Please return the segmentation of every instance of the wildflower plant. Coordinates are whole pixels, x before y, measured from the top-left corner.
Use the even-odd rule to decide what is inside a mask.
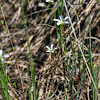
[[[50,94],[50,98],[52,94],[53,82],[53,78],[54,72],[54,68],[51,62],[52,62],[53,56],[52,55],[56,49],[59,49],[57,48],[53,48],[53,44],[51,44],[51,47],[47,46],[46,45],[47,51],[45,51],[50,53],[50,61],[52,70],[51,77],[51,85]]]
[[[6,57],[7,59],[9,56],[10,55],[5,55],[3,54],[3,50],[0,50],[0,57],[1,61],[4,61]]]
[[[70,18],[68,16],[64,18],[63,17],[61,14],[60,17],[58,13],[59,19],[56,19],[56,14],[54,12],[54,17],[53,21],[57,22],[56,28],[57,34],[57,38],[59,42],[59,45],[61,49],[61,56],[63,51],[62,50],[62,41],[63,43],[62,36],[62,31],[63,25],[68,24],[69,24],[69,21],[66,21]],[[60,26],[60,31],[58,30],[57,26]],[[60,33],[60,34],[59,35],[59,33]]]
[[[53,52],[54,54],[54,51],[58,48],[53,48],[53,44],[51,44],[51,47],[47,46],[45,47],[49,50],[45,51],[48,52],[52,54]]]
[[[68,16],[64,18],[63,17],[61,14],[59,17],[59,19],[53,19],[53,21],[57,21],[57,25],[59,26],[60,25],[68,24],[70,23],[66,20],[68,20]]]

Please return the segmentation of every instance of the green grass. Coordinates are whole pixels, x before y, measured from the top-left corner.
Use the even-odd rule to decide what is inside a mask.
[[[91,43],[91,31],[90,18],[88,17],[89,31],[89,62],[92,76],[96,85],[96,88],[98,88],[97,85],[97,80],[93,66],[92,56]],[[93,92],[93,100],[97,100],[98,97],[97,92],[97,91],[94,86],[92,81],[91,79],[91,83]]]
[[[3,95],[3,99],[6,100],[10,100],[8,92],[8,82],[6,72],[6,64],[4,63],[3,65],[1,60],[0,59],[0,84],[2,88]]]
[[[29,37],[28,35],[26,22],[24,12],[23,4],[23,0],[20,0],[21,8],[22,14],[24,25],[26,38],[28,46],[30,58],[30,64],[31,68],[32,80],[33,85],[34,89],[34,94],[33,97],[34,95],[34,100],[37,100],[36,87],[35,77],[34,66],[33,62],[32,53],[30,48]],[[29,97],[31,97],[30,95]],[[29,88],[29,90],[30,90],[30,89]]]
[[[71,99],[74,100],[75,100],[76,97],[76,100],[77,100],[80,92],[80,88],[81,90],[83,83],[84,85],[84,80],[87,68],[83,58],[81,54],[82,51],[85,58],[84,42],[85,42],[84,38],[85,34],[83,37],[82,44],[82,46],[81,51],[82,49],[81,53],[79,48],[78,51],[78,61],[76,60],[75,53],[76,53],[74,49],[72,43],[73,41],[70,35],[70,40],[71,46],[72,56],[70,56],[70,63],[69,63],[66,61],[64,61],[65,63],[68,75],[69,83],[68,81],[69,88],[71,92],[70,91],[71,95]],[[98,84],[98,80],[96,76],[98,76],[98,72],[96,75],[93,67],[92,57],[91,42],[91,31],[90,20],[88,17],[89,32],[89,53],[88,55],[89,59],[89,63],[88,63],[90,66],[90,70],[91,70],[90,74],[92,75],[93,79],[91,79],[91,85],[93,94],[93,100],[97,100],[98,98],[97,92],[96,88],[98,89],[97,84]],[[76,68],[78,67],[79,71],[80,74],[81,72],[81,81],[80,81],[76,96],[74,96],[74,91],[73,86],[74,86],[72,77],[73,73],[73,71],[75,68],[75,66],[77,66]],[[56,24],[56,21],[55,23],[57,35],[57,39],[60,41],[58,41],[61,51],[61,56],[63,56],[62,50],[63,40],[64,42],[62,35],[62,28],[64,27],[60,26],[60,30],[59,28]],[[59,4],[58,0],[57,1],[58,12],[58,16],[59,16],[63,14],[62,12],[63,6],[63,2],[62,0],[61,11],[60,10]],[[66,47],[67,49],[66,44],[67,46],[66,41],[67,36],[66,34],[64,49],[64,54],[66,54]],[[54,12],[54,18],[56,18],[56,12]],[[84,35],[86,31],[86,30],[85,28],[84,31]],[[71,58],[73,57],[73,59],[74,57],[73,62]],[[79,0],[79,4],[81,4],[80,0]],[[76,34],[75,37],[77,40]],[[66,91],[65,90],[65,95],[66,95]],[[95,83],[92,82],[94,80]],[[66,96],[66,100],[67,100],[67,96]],[[96,87],[95,86],[93,85],[96,85]],[[78,62],[78,66],[77,65]],[[81,67],[82,65],[82,69]],[[73,29],[74,31],[74,28]],[[84,98],[85,100],[85,97]]]
[[[91,31],[91,26],[90,19],[88,16],[88,21],[87,26],[89,26],[89,45],[88,54],[86,51],[84,48],[85,48],[85,38],[86,28],[85,26],[84,33],[84,34],[82,38],[82,43],[79,43],[79,44],[81,48],[82,49],[78,48],[78,45],[76,43],[77,42],[77,38],[74,31],[74,38],[72,38],[72,34],[63,33],[66,35],[64,35],[65,37],[62,36],[63,32],[63,27],[62,25],[58,26],[57,25],[55,21],[56,33],[58,42],[57,43],[59,46],[60,55],[62,58],[62,62],[61,63],[66,66],[64,70],[65,70],[64,75],[65,80],[64,81],[68,86],[69,91],[71,98],[71,100],[78,100],[78,97],[79,99],[81,92],[82,94],[81,89],[86,89],[86,86],[85,88],[84,83],[88,83],[87,80],[91,79],[91,83],[90,87],[92,92],[92,99],[95,100],[99,100],[98,93],[98,76],[100,68],[100,66],[96,66],[98,67],[94,69],[94,65],[92,57],[92,48]],[[35,77],[34,66],[31,49],[30,48],[29,38],[28,34],[26,21],[24,11],[23,4],[23,0],[20,0],[22,15],[25,31],[26,38],[29,52],[30,60],[31,77],[31,80],[29,78],[28,83],[29,87],[28,90],[28,94],[29,98],[27,99],[31,100],[31,99],[32,95],[34,97],[34,100],[37,100],[37,91]],[[6,100],[10,100],[9,94],[8,91],[8,81],[6,73],[6,63],[2,64],[1,59],[0,61],[0,84],[2,88],[3,95],[3,99]],[[54,11],[54,18],[57,18],[57,20],[60,15],[63,15],[63,10],[64,4],[63,0],[61,0],[61,6],[60,8],[59,1],[60,0],[57,0],[57,12]],[[56,66],[51,65],[52,69],[51,74],[50,93],[49,95],[51,99],[53,92],[53,87],[54,82],[53,77],[55,73],[54,73]],[[67,39],[69,35],[70,39],[69,37],[70,47],[71,54],[70,57],[66,60],[64,56],[66,56],[67,50],[67,43],[66,39]],[[90,75],[89,78],[87,74],[88,74],[86,62],[85,63],[84,56],[87,62],[88,60],[87,64],[89,65],[89,70],[90,70],[89,76],[90,74],[92,75],[92,79]],[[65,99],[67,100],[68,98],[68,94],[66,91],[66,87],[64,87]],[[32,79],[33,88],[34,86],[34,91],[33,95],[31,93],[31,81]],[[74,76],[75,74],[78,78],[80,77],[80,79],[77,80],[76,85],[75,83]],[[87,95],[85,91],[82,95],[84,98],[82,99],[86,99],[87,97]],[[77,47],[78,49],[76,52],[76,47],[74,47],[75,45],[76,45]],[[78,75],[76,74],[77,70],[79,70]],[[81,0],[79,0],[79,4],[81,4]],[[69,81],[66,80],[66,76],[67,77]],[[74,30],[74,27],[72,27],[72,30]],[[72,25],[71,18],[70,20],[70,21]],[[64,47],[64,52],[63,49],[63,45]],[[4,23],[2,22],[1,22],[2,24]],[[72,44],[75,43],[74,45]],[[76,56],[77,53],[77,58]],[[87,53],[87,58],[86,56]],[[83,52],[83,56],[82,54]],[[79,74],[80,76],[78,76]],[[83,95],[84,93],[84,97]],[[53,62],[53,59],[52,60]]]

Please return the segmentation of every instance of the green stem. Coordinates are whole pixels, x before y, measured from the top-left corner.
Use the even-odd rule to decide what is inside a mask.
[[[21,8],[22,14],[24,25],[26,38],[28,46],[30,58],[30,63],[32,64],[30,64],[32,71],[32,79],[34,90],[34,100],[37,100],[36,89],[35,76],[34,67],[32,55],[30,47],[29,38],[27,30],[27,27],[24,13],[23,4],[23,0],[20,0]]]

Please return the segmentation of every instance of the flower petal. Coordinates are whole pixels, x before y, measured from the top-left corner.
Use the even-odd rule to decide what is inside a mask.
[[[53,50],[53,44],[51,44],[51,50]]]
[[[53,19],[53,21],[55,21],[59,22],[61,20],[57,19]]]
[[[3,54],[3,50],[0,50],[0,56],[1,58]]]
[[[59,48],[54,48],[54,50],[55,50]]]
[[[1,58],[1,61],[4,61],[4,58]]]
[[[70,23],[67,21],[63,23],[68,24]]]
[[[10,56],[8,55],[4,55],[4,58],[8,58]]]
[[[63,16],[61,15],[59,16],[60,20],[63,20]]]
[[[46,51],[50,52],[50,49],[47,45],[46,47],[48,50]]]
[[[54,51],[51,52],[54,53]]]
[[[51,2],[55,2],[52,0],[51,0]]]
[[[47,46],[45,47],[49,50],[51,49]]]
[[[49,0],[46,0],[46,2],[49,2]]]
[[[50,50],[48,50],[45,52],[50,52]]]
[[[69,17],[68,16],[64,18],[65,22]]]
[[[61,21],[57,22],[57,23],[58,27],[61,23]]]

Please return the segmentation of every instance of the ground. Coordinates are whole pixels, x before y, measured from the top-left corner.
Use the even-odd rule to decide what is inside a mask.
[[[36,0],[24,0],[24,11],[28,30],[30,45],[31,43],[31,48],[33,59],[35,70],[36,81],[37,91],[38,100],[48,100],[49,98],[50,90],[51,86],[52,70],[54,71],[53,82],[54,80],[53,89],[53,94],[51,98],[53,100],[65,100],[65,92],[64,90],[65,88],[68,94],[68,100],[71,100],[70,96],[70,92],[67,81],[68,82],[69,80],[67,76],[66,78],[66,82],[64,76],[68,74],[66,71],[64,74],[64,68],[67,68],[66,67],[63,63],[64,58],[65,59],[69,61],[70,56],[72,55],[70,39],[70,35],[72,37],[73,45],[73,47],[75,51],[76,59],[78,54],[77,55],[78,48],[77,43],[74,42],[75,40],[73,33],[73,32],[70,25],[65,25],[63,28],[63,34],[62,34],[64,41],[66,38],[67,47],[65,57],[61,57],[58,42],[57,40],[56,29],[53,19],[54,19],[54,11],[55,11],[57,15],[57,4],[55,1],[54,5],[45,2],[45,0],[40,0],[42,1]],[[20,3],[18,0],[0,0],[0,6],[4,9],[0,10],[0,22],[1,20],[0,29],[0,49],[4,50],[4,53],[10,55],[9,59],[6,61],[7,65],[7,75],[9,76],[10,80],[8,83],[8,87],[10,92],[11,100],[28,100],[28,86],[29,88],[28,80],[31,80],[31,72],[29,58],[29,53],[26,39],[24,26],[22,18]],[[78,40],[81,46],[82,44],[82,39],[84,35],[85,37],[85,51],[88,52],[89,46],[89,33],[88,18],[90,18],[91,27],[92,55],[94,70],[98,70],[96,69],[100,64],[100,6],[99,1],[93,0],[80,0],[84,3],[80,4],[79,4],[78,0],[68,0],[67,4],[68,8]],[[78,97],[78,100],[82,100],[83,97],[88,100],[88,93],[90,99],[92,98],[91,93],[92,92],[90,87],[91,81],[89,78],[82,86],[83,86],[81,90],[83,94],[80,94],[80,97]],[[53,42],[54,46],[58,48],[55,52],[52,59],[50,58],[50,54],[46,52],[46,46],[50,46]],[[79,85],[80,81],[81,73],[80,73],[70,76],[73,78],[74,86],[76,90]],[[62,13],[65,18],[67,16],[65,8],[63,6],[63,11]],[[100,74],[99,77],[98,88],[98,92],[100,95]],[[1,100],[2,100],[2,93],[0,93],[0,96]],[[75,67],[75,71],[77,70],[78,71],[76,64]],[[31,87],[31,92],[33,92],[33,87]],[[84,33],[84,29],[86,29],[85,36]],[[51,65],[54,65],[53,70],[51,66]],[[60,7],[61,6],[61,2],[59,2]],[[87,55],[87,62],[89,60]],[[28,72],[30,77],[29,79],[28,74]],[[67,39],[66,37],[65,39],[66,35],[67,33]],[[60,16],[56,16],[57,18]],[[85,93],[86,97],[84,97]]]

